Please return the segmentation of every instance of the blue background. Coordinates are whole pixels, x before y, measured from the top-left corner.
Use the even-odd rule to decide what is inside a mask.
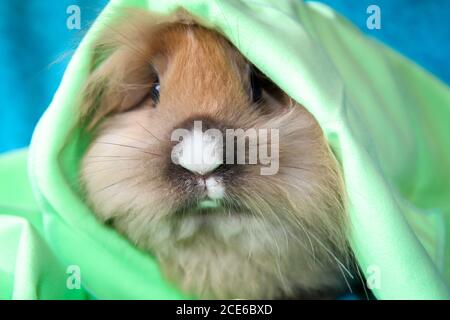
[[[0,152],[10,150],[28,145],[34,127],[40,116],[49,104],[71,55],[89,26],[108,0],[1,0],[0,5]],[[448,61],[450,54],[450,0],[322,0],[351,20],[365,33],[387,44],[424,67],[450,85],[450,69]],[[370,30],[366,29],[367,7],[371,4],[377,4],[381,9],[382,30]],[[75,4],[81,8],[81,30],[70,30],[66,27],[67,7]]]

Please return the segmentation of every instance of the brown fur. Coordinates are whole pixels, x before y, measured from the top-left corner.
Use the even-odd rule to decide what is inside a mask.
[[[319,292],[342,290],[349,257],[343,181],[338,166],[314,117],[303,107],[293,101],[263,75],[259,75],[264,91],[262,101],[255,105],[249,97],[249,70],[254,67],[219,33],[205,28],[184,14],[163,18],[135,12],[123,22],[113,26],[95,43],[91,73],[83,93],[84,100],[81,109],[81,118],[95,137],[84,157],[80,174],[89,204],[102,221],[107,221],[139,247],[155,255],[167,277],[184,291],[205,298],[265,298],[288,297],[312,297]],[[279,156],[280,171],[272,176],[260,176],[259,165],[242,165],[231,178],[224,178],[226,188],[224,208],[200,214],[187,204],[195,203],[191,193],[192,185],[173,174],[170,156],[172,130],[193,119],[211,119],[222,127],[243,128],[274,128],[280,130]],[[161,84],[160,99],[156,107],[147,95],[157,73]]]

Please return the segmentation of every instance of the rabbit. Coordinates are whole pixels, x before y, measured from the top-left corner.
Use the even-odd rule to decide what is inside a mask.
[[[296,102],[242,55],[223,34],[181,10],[167,17],[140,11],[132,11],[101,33],[93,43],[89,75],[81,93],[80,121],[92,140],[82,158],[79,174],[85,200],[100,221],[116,230],[137,247],[156,258],[164,276],[184,293],[203,299],[299,299],[328,298],[345,290],[351,257],[347,236],[349,228],[342,171],[317,121],[305,107]],[[234,163],[237,154],[228,157],[227,144],[238,141],[249,141],[244,152],[244,162],[253,154],[258,154],[256,163]],[[219,145],[215,140],[195,137],[195,133],[205,133],[208,128],[220,134],[230,129],[241,133]],[[272,156],[265,157],[278,165],[264,175],[262,169],[270,168],[263,156],[252,151],[263,148],[270,150]],[[184,158],[201,154],[205,150],[215,151],[203,162],[193,163]],[[245,136],[249,129],[269,133],[253,139],[251,135]],[[173,132],[180,128],[188,135],[173,140]]]

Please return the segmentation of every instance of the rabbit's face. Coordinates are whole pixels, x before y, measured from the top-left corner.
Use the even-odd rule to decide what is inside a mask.
[[[153,18],[139,12],[131,22],[120,25],[120,33],[114,31],[100,39],[96,45],[92,71],[84,90],[82,112],[94,137],[84,157],[80,174],[88,202],[97,216],[110,224],[139,247],[149,251],[157,257],[165,274],[187,292],[210,298],[267,298],[292,295],[298,290],[306,295],[330,287],[339,288],[343,282],[339,264],[347,257],[346,226],[343,184],[339,168],[315,119],[304,107],[296,103],[245,59],[224,37],[191,21],[155,23]]]

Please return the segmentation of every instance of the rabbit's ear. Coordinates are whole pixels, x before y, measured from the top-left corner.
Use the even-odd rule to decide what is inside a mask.
[[[85,123],[88,130],[90,130],[97,126],[103,118],[111,114],[123,112],[138,106],[148,95],[155,80],[156,76],[150,64],[143,59],[137,59],[132,49],[123,46],[116,49],[106,58],[95,67],[88,78],[82,93],[82,103],[80,107],[80,112],[81,118]]]
[[[151,87],[158,78],[154,68],[154,63],[161,65],[162,58],[158,51],[162,40],[157,36],[158,32],[172,24],[180,21],[184,24],[188,23],[188,16],[183,12],[176,12],[172,15],[164,17],[154,15],[142,11],[128,10],[113,24],[106,26],[92,45],[89,75],[82,92],[82,102],[80,108],[80,119],[88,130],[95,128],[106,116],[126,111],[137,106],[144,101],[151,91]]]

